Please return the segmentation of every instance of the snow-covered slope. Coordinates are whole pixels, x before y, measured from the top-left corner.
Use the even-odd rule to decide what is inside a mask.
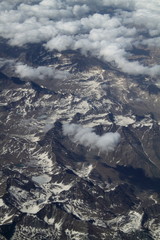
[[[160,91],[158,78],[147,74],[131,75],[115,65],[113,61],[106,62],[96,58],[95,54],[83,55],[79,50],[53,51],[47,51],[41,43],[29,44],[19,47],[9,46],[4,39],[0,39],[0,124],[1,128],[0,137],[1,158],[0,163],[0,239],[21,240],[31,239],[36,240],[95,239],[114,240],[151,239],[156,240],[160,239],[160,151],[159,145],[160,141]],[[135,58],[144,63],[158,61],[158,53],[154,52],[152,48],[148,49],[141,47]],[[148,56],[142,53],[149,51]]]

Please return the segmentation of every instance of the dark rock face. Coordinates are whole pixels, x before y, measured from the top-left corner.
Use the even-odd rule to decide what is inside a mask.
[[[4,43],[1,53],[1,57],[13,58],[16,62],[23,55],[23,62],[35,67],[53,65],[58,69],[70,72],[70,76],[65,79],[45,79],[42,84],[39,79],[20,79],[12,70],[13,66],[6,64],[1,68],[0,77],[1,84],[0,95],[1,132],[0,137],[1,156],[0,167],[0,207],[0,239],[21,240],[32,239],[36,240],[79,239],[103,239],[107,240],[158,239],[160,226],[160,179],[159,120],[160,114],[159,107],[159,90],[154,79],[145,80],[123,74],[115,68],[103,63],[99,60],[89,57],[82,57],[79,52],[67,51],[60,54],[56,52],[48,52],[39,44],[29,45],[24,48],[13,48]],[[94,147],[82,144],[72,136],[65,135],[63,129],[63,123],[73,123],[86,128],[91,127],[96,136],[101,137],[107,132],[119,132],[121,139],[114,151],[101,151]],[[139,99],[143,92],[143,99]]]

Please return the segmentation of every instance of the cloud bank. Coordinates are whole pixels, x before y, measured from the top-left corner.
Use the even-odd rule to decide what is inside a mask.
[[[6,38],[11,45],[21,46],[28,43],[35,43],[42,42],[47,49],[51,51],[55,49],[61,51],[70,49],[75,50],[80,50],[83,55],[89,54],[95,56],[108,62],[114,62],[121,70],[130,74],[144,74],[153,75],[160,74],[160,65],[145,66],[136,61],[130,61],[128,60],[131,55],[130,51],[134,47],[144,46],[149,47],[160,47],[160,2],[156,0],[117,0],[48,0],[17,0],[13,1],[9,0],[2,0],[0,3],[0,36]]]
[[[52,67],[40,66],[36,68],[31,67],[25,64],[25,65],[20,63],[16,65],[15,72],[22,78],[38,79],[45,80],[47,78],[49,78],[64,79],[70,75],[69,72],[65,71],[61,71],[56,69]]]
[[[93,128],[84,128],[80,125],[76,124],[63,124],[63,134],[66,136],[70,137],[73,142],[80,144],[84,146],[89,147],[94,149],[98,149],[98,151],[103,152],[113,151],[119,142],[120,140],[120,134],[117,132],[114,133],[112,132],[105,133],[104,135],[100,136],[95,133]]]

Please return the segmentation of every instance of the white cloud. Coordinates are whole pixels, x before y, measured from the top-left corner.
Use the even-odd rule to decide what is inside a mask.
[[[100,136],[95,133],[93,128],[84,128],[80,125],[74,124],[63,124],[63,134],[70,137],[73,142],[81,144],[87,147],[93,148],[94,149],[98,149],[98,151],[104,152],[113,151],[119,142],[120,140],[120,134],[117,132],[114,133],[112,132],[105,133],[104,135]]]
[[[37,79],[45,80],[43,79],[50,78],[63,79],[69,76],[70,74],[66,71],[61,71],[56,69],[52,67],[40,66],[36,68],[31,67],[27,65],[25,65],[18,63],[16,66],[15,72],[22,78]]]
[[[46,47],[49,49],[55,49],[59,51],[63,51],[67,49],[71,49],[72,48],[73,40],[71,36],[63,35],[59,35],[50,40],[45,44],[45,48]]]
[[[59,51],[70,49],[76,50],[79,49],[81,53],[86,55],[89,53],[94,56],[101,58],[105,61],[114,61],[119,68],[123,71],[132,74],[144,74],[153,75],[160,74],[159,66],[144,66],[137,61],[128,61],[129,51],[135,46],[141,46],[145,45],[151,47],[160,47],[159,41],[160,27],[160,16],[159,12],[160,6],[160,2],[156,0],[144,0],[140,1],[136,0],[65,0],[18,0],[14,1],[8,0],[2,0],[0,3],[0,35],[5,38],[9,39],[9,44],[21,46],[27,43],[34,43],[43,42],[45,47],[50,50],[55,49]],[[113,8],[111,16],[108,12],[109,8]]]

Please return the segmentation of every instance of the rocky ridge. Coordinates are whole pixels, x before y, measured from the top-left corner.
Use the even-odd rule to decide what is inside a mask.
[[[112,64],[107,64],[90,56],[84,57],[78,51],[48,52],[39,44],[29,45],[23,48],[13,48],[7,45],[1,39],[1,66],[0,79],[1,83],[0,96],[1,131],[0,138],[1,149],[0,174],[0,229],[1,239],[36,239],[117,239],[150,239],[159,240],[160,216],[159,212],[160,204],[159,174],[160,170],[159,130],[160,124],[159,98],[160,90],[158,80],[144,75],[134,76],[123,73]],[[99,137],[108,132],[118,132],[122,138],[114,151],[102,152],[95,148],[85,146],[76,142],[68,136],[64,135],[63,127],[65,123],[82,125],[84,129],[90,127]],[[70,73],[67,77],[59,79],[53,77],[42,79],[37,78],[31,79],[26,77],[22,78],[15,72],[16,64],[20,62],[34,68],[45,66]],[[145,61],[150,56],[140,55]]]

